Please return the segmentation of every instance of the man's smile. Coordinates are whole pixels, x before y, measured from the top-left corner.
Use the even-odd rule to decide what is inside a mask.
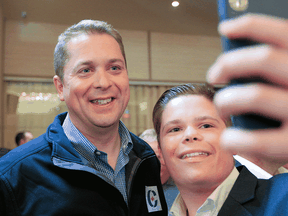
[[[113,97],[106,99],[99,99],[91,100],[90,102],[94,103],[95,104],[101,105],[105,105],[109,103],[115,99],[116,98],[111,98]]]

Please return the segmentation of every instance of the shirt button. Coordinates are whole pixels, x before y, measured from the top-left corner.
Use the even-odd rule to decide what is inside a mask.
[[[101,152],[97,151],[96,153],[97,155],[101,155]]]

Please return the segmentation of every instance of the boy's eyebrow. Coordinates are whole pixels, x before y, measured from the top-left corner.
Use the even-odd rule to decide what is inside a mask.
[[[201,121],[209,119],[213,120],[219,123],[220,123],[219,120],[211,116],[200,116],[198,117],[197,117],[193,120],[200,121]]]
[[[168,121],[163,127],[163,131],[167,125],[171,124],[175,124],[181,122],[179,119],[175,119],[175,120]]]
[[[209,119],[212,120],[217,121],[215,122],[220,123],[219,120],[211,116],[200,116],[195,118],[194,117],[194,121],[201,121]],[[168,121],[163,127],[163,131],[167,125],[172,124],[176,124],[182,121],[178,119],[173,119],[175,120]]]

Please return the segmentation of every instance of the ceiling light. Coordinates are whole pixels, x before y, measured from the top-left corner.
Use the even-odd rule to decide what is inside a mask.
[[[172,4],[173,7],[178,7],[179,6],[179,2],[177,1],[173,1]]]

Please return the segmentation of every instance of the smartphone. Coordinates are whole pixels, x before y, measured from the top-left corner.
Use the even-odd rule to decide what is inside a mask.
[[[218,8],[219,22],[228,19],[235,18],[242,15],[246,13],[257,13],[275,16],[284,18],[288,18],[288,0],[224,0],[218,0]],[[254,113],[248,113],[243,115],[233,116],[231,118],[233,126],[240,128],[252,130],[272,128],[276,128],[281,126],[281,122],[267,117],[258,115]],[[222,37],[221,40],[223,52],[227,52],[232,50],[241,48],[249,46],[257,45],[257,42],[244,39],[231,40],[225,37]],[[260,77],[251,77],[249,78],[232,80],[228,86],[248,83],[255,82],[260,82],[273,85],[272,84]]]

